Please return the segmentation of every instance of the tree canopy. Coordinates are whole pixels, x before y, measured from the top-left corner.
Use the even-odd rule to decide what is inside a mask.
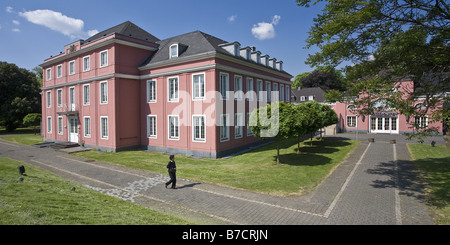
[[[0,123],[9,131],[16,129],[21,124],[23,119],[27,114],[35,112],[36,113],[40,113],[41,107],[40,85],[35,73],[29,71],[25,69],[17,67],[15,64],[11,64],[4,62],[0,62]]]

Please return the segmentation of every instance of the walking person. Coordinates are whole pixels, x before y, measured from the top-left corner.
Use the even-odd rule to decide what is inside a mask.
[[[165,183],[165,184],[166,189],[168,185],[172,184],[171,189],[175,189],[176,183],[176,165],[174,159],[174,155],[170,155],[169,159],[170,159],[169,163],[167,165],[168,170],[170,178],[170,181],[169,181]]]

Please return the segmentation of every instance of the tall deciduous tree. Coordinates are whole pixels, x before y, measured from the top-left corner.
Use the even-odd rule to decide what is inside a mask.
[[[40,85],[35,74],[25,69],[17,67],[15,64],[11,64],[4,62],[0,62],[0,122],[5,126],[8,131],[11,131],[15,129],[22,123],[22,119],[28,114],[33,112],[38,113],[41,111],[41,106]]]
[[[450,24],[450,8],[447,0],[407,0],[403,1],[391,0],[376,0],[356,1],[352,0],[326,1],[297,0],[299,6],[306,7],[319,2],[326,2],[324,9],[314,20],[314,24],[310,29],[307,41],[307,48],[314,46],[320,47],[320,52],[310,55],[306,63],[317,67],[323,65],[336,67],[347,62],[354,64],[346,67],[346,78],[353,88],[351,97],[366,96],[367,90],[376,90],[378,85],[383,83],[383,88],[391,87],[400,80],[405,78],[415,81],[416,89],[409,94],[407,100],[414,101],[420,96],[430,98],[430,102],[426,106],[428,111],[438,109],[434,115],[436,119],[445,118],[445,107],[440,106],[443,99],[442,91],[450,89]],[[406,99],[399,96],[392,96],[393,104],[400,111],[410,116],[421,116],[424,110],[417,110],[412,103],[400,103]],[[370,111],[370,103],[366,103],[366,109]],[[439,100],[433,100],[436,96],[440,96]],[[356,85],[363,82],[365,85]],[[363,89],[358,91],[358,86]]]

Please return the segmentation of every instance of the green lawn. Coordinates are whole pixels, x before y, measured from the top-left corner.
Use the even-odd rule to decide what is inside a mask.
[[[432,211],[435,213],[435,220],[437,224],[450,225],[450,151],[443,145],[436,145],[434,148],[427,144],[407,144],[413,158],[417,164],[418,169],[423,173],[424,178],[428,185],[427,198],[427,202]]]
[[[244,154],[225,159],[196,159],[176,154],[177,177],[203,182],[283,196],[298,195],[311,190],[355,149],[359,142],[333,139],[327,139],[323,141],[314,140],[311,146],[308,139],[301,148],[301,154],[296,154],[297,145],[295,140],[287,140],[281,143],[280,158],[281,164],[277,165],[275,160],[276,152],[276,144],[271,144]],[[159,173],[167,174],[166,164],[169,160],[168,156],[162,153],[141,151],[107,152],[90,151],[75,154],[79,156]]]
[[[31,145],[41,143],[43,142],[43,137],[38,134],[18,134],[14,135],[0,138],[3,140],[26,145]]]
[[[47,172],[8,158],[0,158],[0,225],[76,225],[80,224],[97,225],[111,225],[115,224],[126,225],[145,225],[190,224],[181,219],[154,211],[98,192],[71,182]],[[26,171],[23,182],[16,182],[20,176],[17,167],[24,164]],[[73,192],[72,187],[76,188]]]

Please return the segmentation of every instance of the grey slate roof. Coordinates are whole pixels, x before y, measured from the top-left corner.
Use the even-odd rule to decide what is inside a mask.
[[[161,40],[157,38],[151,34],[129,21],[127,21],[123,23],[98,33],[94,35],[86,40],[84,41],[87,43],[103,37],[104,36],[114,33],[116,33],[134,38],[141,40],[155,43],[156,42],[160,41]]]
[[[319,87],[313,87],[311,88],[304,88],[300,90],[294,89],[291,90],[291,101],[295,103],[300,103],[309,101],[309,96],[314,96],[314,100],[318,102],[323,102],[325,101],[324,90]],[[301,96],[303,96],[305,97],[305,101],[300,101]]]

